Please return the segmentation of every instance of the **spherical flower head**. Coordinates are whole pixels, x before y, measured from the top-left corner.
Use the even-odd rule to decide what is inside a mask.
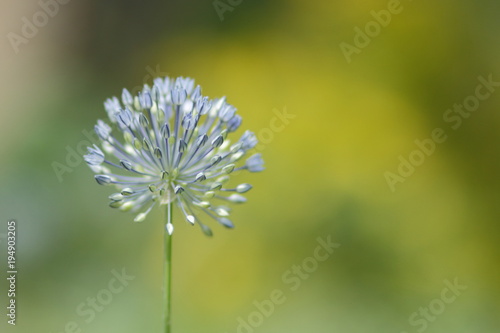
[[[245,131],[241,138],[233,143],[228,135],[240,127],[242,119],[236,112],[236,108],[226,103],[225,97],[213,100],[201,95],[201,88],[190,78],[167,78],[155,78],[153,87],[145,86],[136,97],[124,88],[120,101],[116,96],[108,99],[104,104],[111,126],[102,120],[98,120],[95,130],[102,144],[102,150],[97,146],[89,147],[84,159],[96,174],[95,178],[98,184],[115,186],[119,191],[109,196],[111,208],[138,213],[133,221],[143,222],[153,207],[175,203],[188,223],[199,225],[205,234],[212,235],[211,229],[201,221],[207,217],[215,220],[225,227],[232,228],[233,224],[228,218],[231,210],[226,204],[246,202],[246,198],[242,195],[253,187],[245,183],[230,187],[226,186],[233,172],[240,170],[254,172],[263,171],[263,161],[260,154],[255,154],[238,166],[243,157],[259,142],[251,131]],[[169,233],[173,233],[173,225],[166,225]],[[113,134],[114,129],[119,135]]]

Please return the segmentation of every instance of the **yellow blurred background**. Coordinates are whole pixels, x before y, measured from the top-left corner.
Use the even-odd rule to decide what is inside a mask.
[[[265,143],[259,146],[267,167],[261,174],[241,174],[237,180],[253,184],[248,203],[234,209],[235,230],[214,226],[214,238],[208,238],[178,218],[174,235],[173,332],[233,333],[372,332],[500,332],[500,237],[499,233],[500,165],[500,88],[493,86],[480,88],[489,94],[472,112],[462,111],[461,126],[454,129],[444,115],[457,104],[473,102],[480,78],[500,82],[499,56],[500,2],[491,0],[469,1],[391,0],[289,1],[123,1],[3,0],[0,5],[1,69],[0,174],[0,237],[5,236],[8,219],[18,221],[18,324],[12,328],[3,312],[0,332],[93,332],[162,332],[162,212],[157,211],[141,224],[132,223],[134,217],[108,208],[107,196],[112,193],[96,184],[91,171],[73,152],[82,151],[97,119],[106,117],[102,102],[108,97],[121,95],[121,88],[137,89],[157,76],[191,76],[203,87],[203,94],[212,97],[226,96],[244,118],[242,128],[253,130]],[[110,281],[122,269],[135,278],[90,316],[80,314],[90,298],[104,295]],[[414,141],[427,141],[439,127],[447,137],[426,156]],[[319,238],[339,244],[325,261],[312,261]],[[0,267],[6,276],[6,238],[0,238]],[[7,281],[2,277],[0,300],[5,313]],[[273,129],[277,115],[289,114],[283,127]],[[269,305],[273,291],[283,292],[280,304]],[[69,167],[62,175],[54,172],[54,162]],[[458,280],[462,290],[449,287]],[[26,22],[40,24],[30,30]]]

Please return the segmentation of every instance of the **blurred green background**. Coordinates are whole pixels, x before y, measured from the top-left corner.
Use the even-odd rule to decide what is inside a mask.
[[[81,332],[162,332],[162,212],[157,211],[141,224],[132,223],[133,216],[107,208],[108,189],[97,186],[88,167],[79,160],[66,162],[71,151],[83,151],[87,136],[98,118],[105,118],[104,99],[151,82],[154,76],[191,76],[202,86],[205,96],[226,96],[244,118],[243,126],[268,139],[261,147],[267,170],[260,174],[240,175],[238,180],[254,184],[248,203],[234,209],[235,230],[215,226],[213,239],[179,221],[174,236],[174,332],[232,333],[269,332],[500,332],[500,228],[498,222],[500,210],[499,91],[494,93],[455,130],[442,118],[446,111],[475,93],[479,75],[500,81],[500,3],[496,1],[403,1],[386,27],[371,31],[370,43],[346,60],[340,43],[354,44],[355,30],[374,20],[371,11],[387,10],[389,2],[377,0],[303,1],[221,0],[219,14],[211,1],[72,1],[60,5],[57,13],[14,50],[8,34],[22,34],[23,16],[30,20],[42,9],[40,2],[5,0],[0,3],[2,43],[1,54],[0,188],[1,238],[9,218],[18,220],[18,316],[15,328],[7,324],[3,309],[0,332],[65,332],[66,323],[76,322]],[[397,171],[401,155],[406,159],[417,147],[414,141],[428,139],[435,128],[442,128],[448,137],[393,193],[383,174]],[[314,254],[318,237],[328,238],[341,246],[294,290],[282,277],[293,266]],[[136,278],[88,321],[75,310],[90,297],[95,297],[122,268]],[[287,299],[260,323],[254,301],[267,300],[274,289],[282,290]],[[457,280],[468,288],[448,304],[439,301],[448,281]],[[281,130],[266,135],[277,110],[296,116]],[[0,238],[0,267],[5,278],[5,239]],[[59,179],[52,166],[55,161],[71,168]],[[6,280],[2,277],[0,301],[4,310],[7,303]],[[438,313],[429,319],[416,312],[430,306]],[[248,322],[249,316],[260,325],[242,329],[238,317]]]

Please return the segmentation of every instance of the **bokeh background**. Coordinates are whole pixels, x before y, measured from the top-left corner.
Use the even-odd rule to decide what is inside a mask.
[[[244,118],[244,127],[263,134],[278,110],[296,116],[280,131],[275,131],[261,148],[268,169],[260,174],[241,175],[239,179],[254,184],[247,203],[234,210],[235,230],[215,226],[213,239],[178,221],[174,241],[174,332],[232,333],[267,332],[500,332],[499,236],[500,162],[500,91],[494,93],[455,131],[443,119],[444,112],[474,93],[480,75],[500,81],[500,2],[492,0],[468,1],[401,1],[402,11],[348,63],[339,46],[343,42],[353,44],[356,29],[373,20],[370,12],[388,8],[386,0],[301,0],[221,2],[232,8],[219,16],[212,1],[69,1],[15,52],[8,33],[22,34],[23,17],[30,19],[43,8],[38,1],[1,0],[0,9],[1,60],[0,183],[0,237],[5,234],[7,219],[18,220],[18,325],[8,326],[3,312],[0,332],[65,332],[66,323],[75,321],[82,332],[162,332],[162,213],[157,211],[141,224],[132,223],[133,216],[107,208],[107,197],[112,190],[97,186],[88,167],[71,153],[82,150],[96,120],[105,117],[102,101],[121,92],[122,87],[137,88],[158,76],[193,76],[209,97],[226,96]],[[449,137],[393,193],[383,174],[397,171],[400,155],[406,158],[416,149],[415,140],[428,138],[434,128],[442,128]],[[319,237],[329,237],[341,246],[292,292],[282,278],[283,273],[312,255]],[[136,278],[88,323],[75,312],[78,306],[107,286],[114,270],[123,270]],[[440,298],[446,281],[456,279],[468,288],[424,327],[410,323],[410,315]],[[253,302],[267,299],[274,288],[284,291],[287,300],[257,327],[238,330],[238,317],[246,320],[256,309]],[[5,278],[5,238],[0,238],[0,267]],[[59,179],[54,170],[54,161],[70,168]],[[7,305],[4,277],[0,284],[2,309]]]

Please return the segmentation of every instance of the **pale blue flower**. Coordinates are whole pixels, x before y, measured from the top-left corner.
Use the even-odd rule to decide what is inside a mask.
[[[262,158],[260,153],[257,153],[248,158],[244,167],[242,168],[244,168],[251,172],[259,172],[264,170],[263,166],[264,162]]]
[[[203,231],[210,236],[211,230],[200,220],[205,217],[216,220],[225,227],[234,227],[228,217],[231,209],[223,203],[243,203],[247,199],[242,195],[253,187],[245,183],[234,186],[227,186],[232,172],[236,170],[245,170],[256,172],[264,170],[261,154],[252,155],[242,166],[236,167],[240,160],[259,142],[251,131],[245,131],[239,140],[233,143],[227,135],[237,130],[242,122],[242,117],[236,114],[236,108],[226,103],[225,97],[213,100],[201,95],[201,88],[190,78],[168,78],[155,78],[153,87],[146,86],[136,97],[124,88],[120,101],[116,96],[103,103],[112,127],[100,119],[94,129],[102,142],[102,149],[96,146],[88,148],[89,153],[83,157],[96,174],[95,178],[99,185],[114,185],[119,191],[109,196],[111,207],[126,211],[138,212],[134,220],[141,223],[154,206],[176,203],[188,223],[200,225]],[[168,229],[171,233],[174,227],[169,225]]]

